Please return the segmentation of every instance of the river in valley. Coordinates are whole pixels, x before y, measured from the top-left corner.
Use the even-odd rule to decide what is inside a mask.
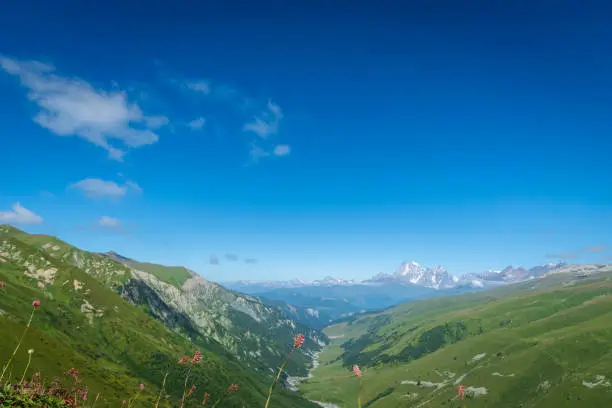
[[[306,377],[295,377],[289,376],[286,382],[287,388],[293,391],[298,391],[299,387],[299,384],[308,379],[312,378],[312,374],[313,370],[317,368],[319,364],[319,356],[322,350],[311,354],[312,362],[312,367],[310,368]],[[342,408],[335,404],[331,403],[312,400],[308,400],[324,408]]]

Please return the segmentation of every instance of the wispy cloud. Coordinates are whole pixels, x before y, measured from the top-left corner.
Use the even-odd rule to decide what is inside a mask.
[[[577,254],[574,252],[564,252],[560,253],[552,253],[546,254],[547,259],[548,258],[566,260],[573,259],[577,257]]]
[[[276,145],[272,151],[269,151],[260,146],[257,142],[251,142],[249,154],[253,163],[257,163],[260,159],[273,156],[280,157],[286,156],[290,154],[291,150],[290,146],[285,144],[280,145]]]
[[[582,257],[589,254],[601,254],[607,250],[607,245],[593,245],[591,246],[585,247],[573,251],[569,251],[557,253],[552,253],[546,254],[546,257],[555,259],[566,260]]]
[[[283,145],[277,145],[274,150],[274,155],[277,156],[285,156],[289,154],[290,152],[290,146],[285,144],[281,144]]]
[[[267,109],[263,111],[252,119],[252,121],[247,122],[243,127],[243,131],[248,132],[252,132],[264,139],[278,132],[279,124],[283,117],[283,114],[280,106],[269,100],[267,104]]]
[[[136,103],[129,102],[126,91],[97,89],[91,84],[81,79],[57,75],[54,66],[38,61],[23,61],[0,55],[0,68],[11,75],[19,77],[21,84],[29,90],[28,99],[37,105],[39,110],[33,119],[39,125],[60,136],[78,136],[108,151],[109,158],[122,161],[127,148],[136,148],[156,143],[160,137],[153,131],[167,124],[169,119],[164,116],[147,116]]]
[[[121,227],[121,223],[118,219],[107,216],[101,216],[98,222],[98,225],[105,228],[119,228]]]
[[[215,255],[211,255],[209,261],[210,264],[213,265],[219,265],[219,260],[218,256]]]
[[[169,119],[165,116],[157,115],[159,116],[154,116],[146,117],[144,120],[146,124],[146,126],[150,128],[151,129],[158,129],[169,124]]]
[[[21,224],[41,224],[44,219],[32,211],[25,208],[17,201],[12,207],[12,211],[0,211],[0,223]]]
[[[194,131],[203,129],[206,123],[206,119],[202,117],[199,117],[189,122],[188,125],[189,128]]]
[[[247,104],[250,100],[234,87],[224,84],[214,82],[208,79],[198,78],[191,78],[185,77],[175,72],[170,73],[170,72],[164,69],[163,75],[169,78],[169,82],[176,87],[185,91],[191,92],[193,95],[206,97],[239,105]]]
[[[193,91],[200,92],[206,95],[210,94],[210,85],[208,81],[199,79],[195,79],[191,80],[187,80],[184,85],[189,89]]]
[[[249,154],[253,163],[257,163],[260,159],[270,156],[269,152],[265,150],[254,142],[252,142],[251,145],[250,149]]]
[[[279,141],[272,141],[274,135],[278,135],[281,124],[285,116],[279,104],[270,99],[252,98],[237,88],[233,86],[206,79],[188,78],[176,73],[170,73],[165,69],[163,69],[165,77],[176,87],[224,106],[238,115],[238,120],[242,121],[241,131],[251,137],[247,141],[251,160],[250,164],[259,162],[262,158],[287,156],[291,150],[289,144],[277,144]],[[191,130],[198,130],[209,124],[201,117],[186,123]],[[218,126],[215,119],[210,121],[212,126]]]
[[[258,260],[253,258],[246,258],[245,257],[244,262],[250,264],[254,264],[258,263]]]
[[[104,198],[119,199],[126,195],[128,192],[141,193],[142,190],[138,184],[132,181],[127,181],[122,185],[116,183],[112,181],[109,181],[96,178],[88,178],[69,185],[69,188],[78,190],[87,197],[91,199],[99,199]]]
[[[584,250],[587,252],[592,253],[600,253],[605,251],[606,250],[606,246],[604,245],[593,245],[595,246],[590,246],[585,248]]]
[[[272,147],[266,146],[270,137],[278,133],[279,129],[279,125],[284,116],[280,106],[268,99],[267,108],[243,126],[243,131],[249,133],[253,133],[257,136],[255,140],[251,141],[249,154],[253,163],[257,163],[260,159],[273,156],[279,157],[288,156],[292,148],[287,144],[277,144]]]
[[[226,254],[225,257],[226,260],[234,262],[239,260],[239,256],[235,254]]]
[[[124,187],[127,188],[128,191],[131,191],[137,194],[141,194],[143,190],[142,189],[137,183],[131,180],[127,180],[125,183]]]

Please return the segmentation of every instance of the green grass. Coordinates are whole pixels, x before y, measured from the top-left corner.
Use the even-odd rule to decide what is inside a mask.
[[[180,288],[185,282],[188,279],[192,276],[192,273],[186,268],[178,266],[167,266],[150,263],[133,261],[130,261],[125,262],[131,267],[141,271],[150,273],[162,281]]]
[[[241,390],[223,402],[223,407],[263,406],[270,376],[259,374],[225,351],[222,346],[201,336],[189,340],[171,331],[159,321],[149,316],[144,308],[130,304],[114,291],[112,284],[63,261],[63,256],[54,257],[40,250],[36,237],[29,239],[8,234],[0,238],[0,280],[6,284],[0,291],[0,366],[5,365],[17,344],[32,309],[32,300],[41,300],[41,306],[36,312],[30,328],[9,370],[11,381],[17,381],[26,367],[29,349],[35,349],[26,379],[38,371],[47,384],[73,366],[80,370],[82,380],[89,390],[90,403],[97,392],[102,395],[96,407],[120,406],[121,401],[133,395],[141,382],[146,386],[137,406],[153,406],[165,373],[170,372],[166,386],[168,394],[160,406],[177,406],[182,392],[186,367],[177,364],[178,358],[185,354],[192,355],[197,348],[203,352],[202,361],[193,370],[190,383],[196,385],[196,393],[186,406],[199,406],[204,392],[210,393],[212,402],[233,383],[239,384]],[[275,393],[274,407],[313,407],[298,394],[278,389]],[[56,268],[56,273],[52,282],[26,276],[29,264],[35,270]],[[0,401],[17,396],[1,391]],[[88,305],[99,313],[88,316]]]
[[[601,386],[612,383],[612,282],[610,274],[576,281],[571,275],[566,274],[481,293],[426,300],[404,304],[386,311],[356,318],[327,328],[325,332],[330,338],[330,345],[320,356],[321,365],[314,372],[314,377],[301,386],[301,390],[311,399],[335,403],[343,408],[356,406],[357,380],[349,371],[352,364],[359,364],[363,370],[363,405],[375,408],[396,407],[463,407],[457,399],[457,381],[467,387],[486,388],[487,394],[478,396],[468,390],[465,402],[470,408],[487,407],[549,407],[553,408],[585,406],[594,407],[612,406],[612,386]],[[599,386],[590,388],[582,384],[596,382],[597,375],[606,377]],[[441,384],[439,388],[427,387],[428,382]],[[401,381],[412,381],[421,384],[405,383]]]
[[[235,294],[216,284],[207,285],[196,297],[189,295],[180,297],[179,303],[188,303],[187,308],[178,310],[175,306],[175,291],[162,288],[156,289],[138,279],[133,279],[129,265],[145,266],[168,280],[175,278],[175,283],[168,282],[172,289],[183,286],[181,282],[188,270],[181,267],[172,267],[143,263],[110,252],[105,255],[84,251],[57,238],[45,235],[32,235],[6,225],[0,225],[0,237],[10,237],[39,250],[58,261],[76,266],[94,277],[137,306],[140,310],[161,321],[171,330],[195,341],[204,341],[212,347],[223,345],[220,349],[229,351],[244,364],[265,375],[269,375],[269,367],[277,367],[281,362],[289,344],[297,333],[304,333],[307,339],[300,353],[296,353],[285,369],[293,375],[305,375],[310,360],[305,353],[321,348],[312,338],[324,339],[319,332],[300,324],[290,325],[281,311],[276,308],[267,307],[259,300],[250,296]],[[261,316],[255,319],[251,316],[252,311]],[[174,275],[177,270],[183,277]]]

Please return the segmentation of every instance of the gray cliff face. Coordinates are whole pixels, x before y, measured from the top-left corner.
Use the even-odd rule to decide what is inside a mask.
[[[262,369],[278,366],[291,346],[293,337],[302,332],[307,338],[302,352],[307,354],[320,348],[325,343],[325,337],[317,331],[301,326],[285,316],[279,309],[265,305],[256,298],[232,292],[197,275],[189,279],[179,288],[160,280],[151,274],[133,269],[131,271],[133,278],[127,283],[124,297],[134,303],[147,305],[152,315],[165,322],[168,327],[191,337],[199,335],[212,339],[222,345],[224,349],[236,356],[250,366]],[[305,372],[302,363],[309,361],[304,354],[302,359],[298,357],[290,369],[299,372]],[[138,288],[138,296],[134,296],[133,288]]]

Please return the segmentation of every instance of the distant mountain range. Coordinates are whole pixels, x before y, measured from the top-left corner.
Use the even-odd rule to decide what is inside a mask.
[[[363,282],[365,284],[377,284],[388,283],[414,285],[422,286],[434,289],[445,289],[469,287],[478,288],[499,284],[516,283],[541,277],[549,273],[567,268],[569,266],[566,262],[551,263],[527,269],[521,266],[517,267],[508,266],[502,270],[490,270],[480,273],[470,273],[457,276],[450,273],[442,266],[424,267],[415,262],[403,263],[393,274],[379,274],[372,278]]]
[[[309,282],[298,279],[283,281],[247,281],[243,280],[223,283],[234,290],[247,289],[249,293],[255,293],[267,291],[271,289],[288,288],[367,285],[378,285],[391,284],[414,285],[438,290],[467,287],[482,288],[489,284],[517,283],[526,280],[540,277],[548,273],[568,267],[566,262],[551,263],[527,269],[521,266],[517,267],[508,266],[502,270],[490,270],[480,273],[470,273],[457,276],[450,273],[442,266],[426,267],[414,262],[403,262],[394,273],[380,273],[371,278],[360,282],[353,280],[339,279],[329,276],[322,279]]]
[[[442,266],[426,267],[414,262],[404,262],[394,273],[382,273],[360,282],[353,280],[338,279],[328,276],[322,279],[308,282],[297,279],[285,281],[243,281],[227,282],[222,285],[232,290],[256,296],[267,304],[280,308],[293,320],[317,328],[324,327],[333,321],[365,312],[387,308],[404,302],[454,294],[479,291],[507,284],[515,283],[543,277],[549,274],[580,269],[582,266],[572,265],[562,262],[543,265],[530,268],[508,266],[502,270],[490,270],[479,273],[470,273],[457,276],[450,273]]]

